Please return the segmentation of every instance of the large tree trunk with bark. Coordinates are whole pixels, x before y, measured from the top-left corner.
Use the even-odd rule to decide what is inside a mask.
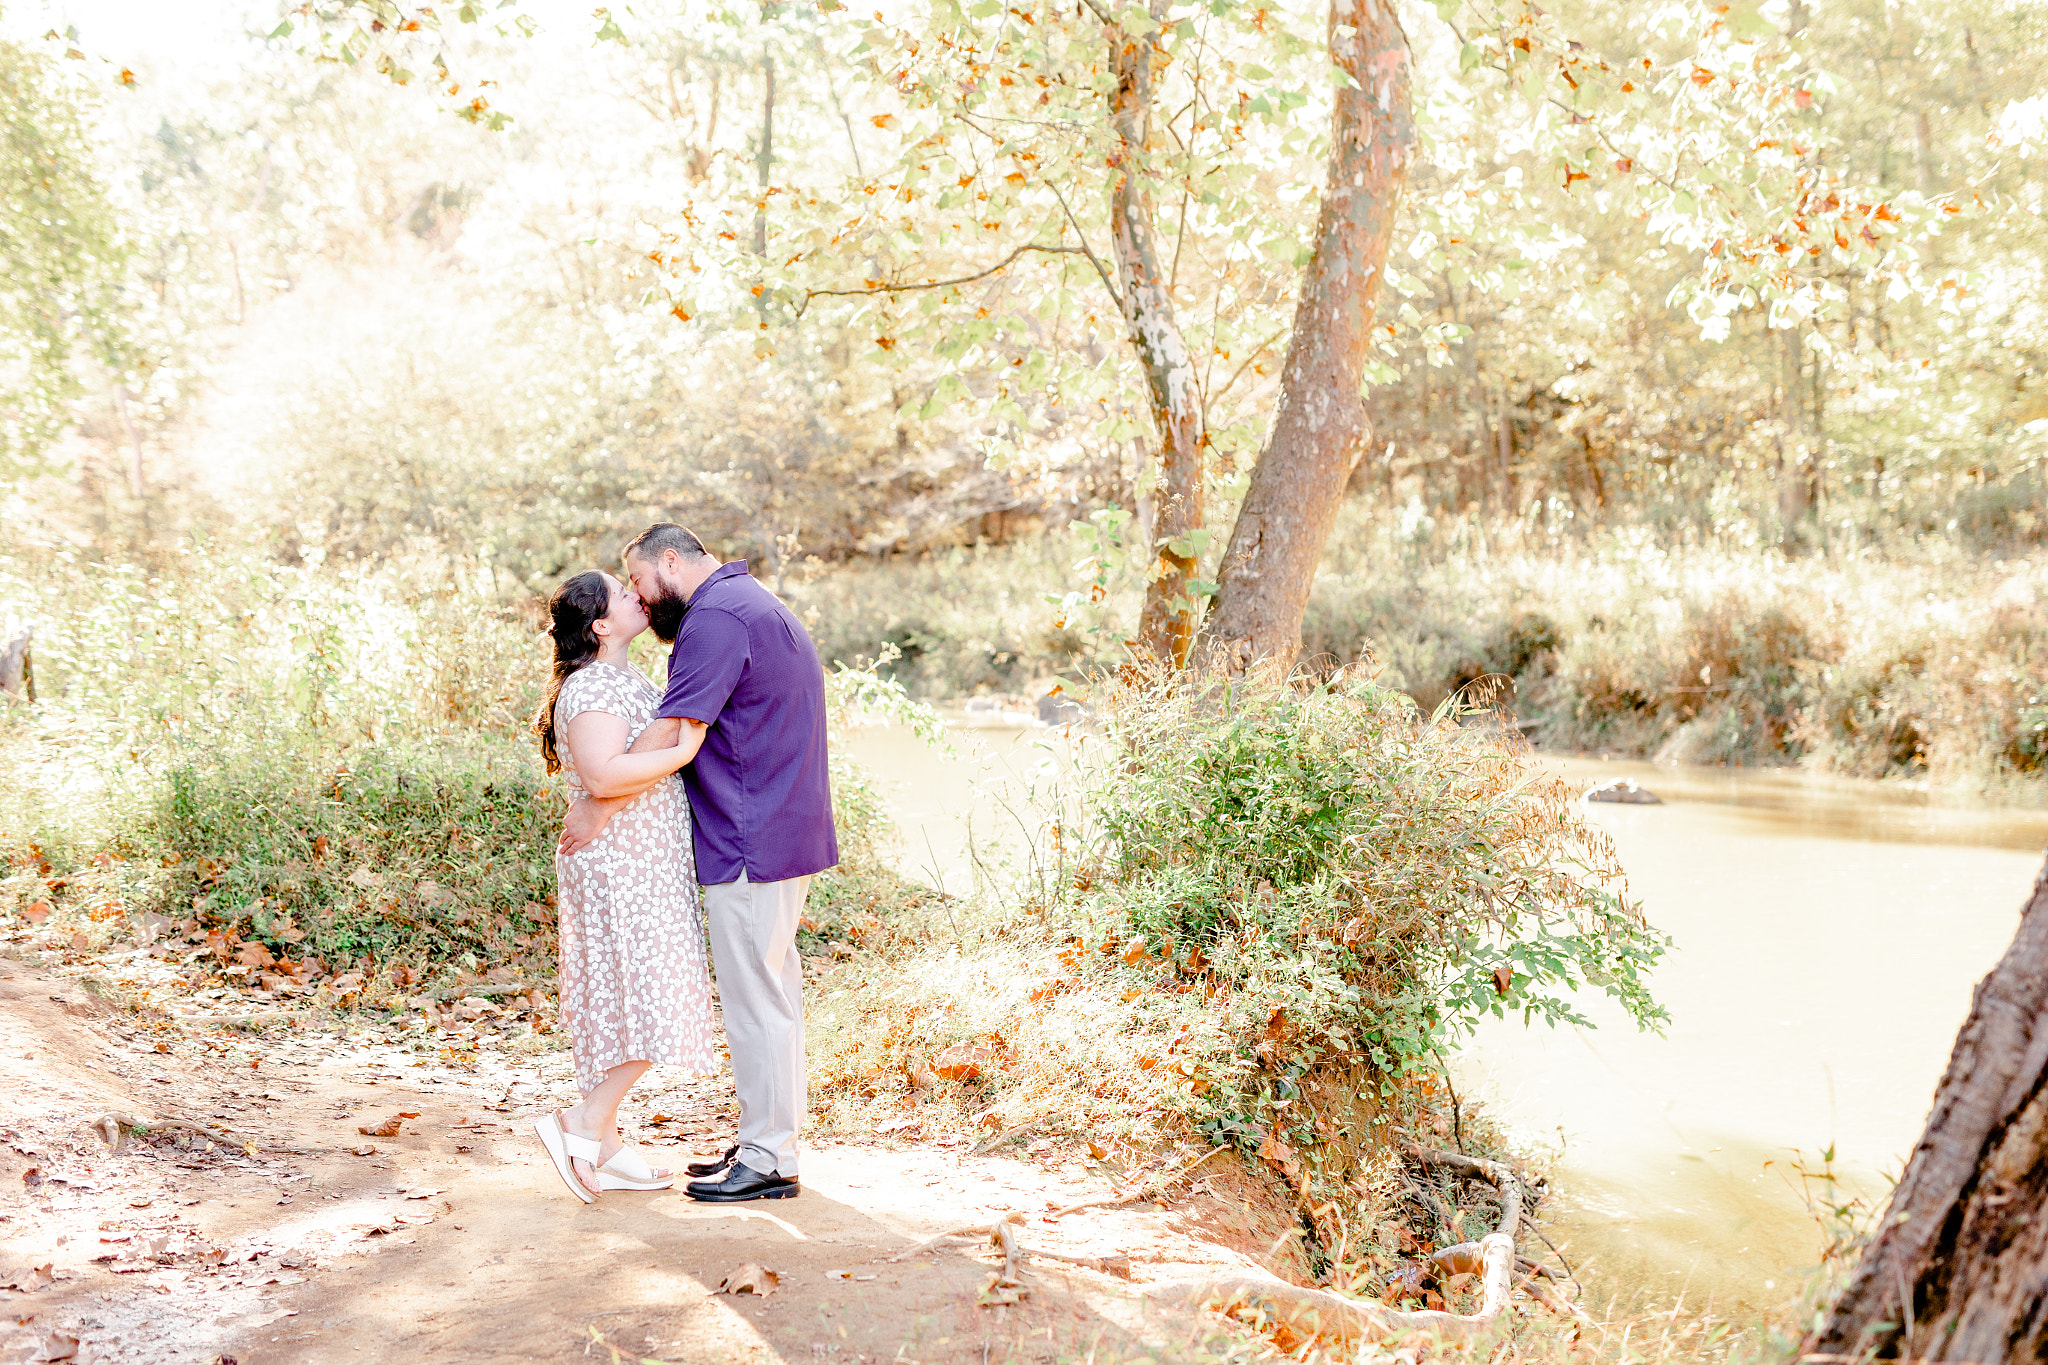
[[[1855,1274],[1821,1326],[1803,1345],[1802,1354],[1987,1362],[2048,1358],[2048,864],[2044,864],[2007,953],[1978,986],[1926,1126]]]
[[[1153,208],[1143,161],[1149,139],[1157,29],[1138,36],[1115,24],[1108,25],[1109,57],[1118,82],[1112,96],[1111,123],[1118,136],[1111,201],[1111,234],[1127,330],[1146,376],[1160,459],[1149,577],[1139,624],[1139,652],[1172,667],[1186,661],[1196,610],[1189,589],[1198,550],[1190,538],[1202,527],[1204,418],[1191,358],[1171,305],[1170,282],[1160,269],[1153,228]],[[1149,11],[1156,25],[1164,20],[1165,0],[1154,0]]]
[[[1282,393],[1271,436],[1255,468],[1222,564],[1217,609],[1208,633],[1208,651],[1215,664],[1235,674],[1266,660],[1288,667],[1299,653],[1301,621],[1316,568],[1345,488],[1369,436],[1362,391],[1381,278],[1415,144],[1408,45],[1392,0],[1332,0],[1328,41],[1333,59],[1353,81],[1335,96],[1330,160],[1313,256],[1304,277],[1282,376]]]

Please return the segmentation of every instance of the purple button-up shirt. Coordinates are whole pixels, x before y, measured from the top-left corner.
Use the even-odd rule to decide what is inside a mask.
[[[744,560],[719,567],[693,594],[670,656],[668,686],[657,716],[697,721],[709,727],[697,757],[682,771],[693,817],[697,876],[706,886],[736,881],[743,870],[750,881],[777,881],[815,874],[838,863],[828,770],[823,673],[814,645],[793,612],[748,574]]]

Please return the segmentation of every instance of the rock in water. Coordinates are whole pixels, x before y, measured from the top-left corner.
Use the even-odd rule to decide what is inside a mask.
[[[1040,724],[1055,727],[1061,727],[1086,723],[1088,716],[1087,708],[1074,700],[1057,694],[1048,694],[1039,698],[1037,702],[1037,715]]]
[[[1583,794],[1583,801],[1628,804],[1663,804],[1662,798],[1650,791],[1640,787],[1633,779],[1620,778],[1594,785]]]

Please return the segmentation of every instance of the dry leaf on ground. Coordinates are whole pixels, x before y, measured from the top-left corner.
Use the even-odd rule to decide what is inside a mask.
[[[62,1331],[49,1331],[43,1337],[43,1351],[38,1360],[46,1362],[69,1361],[76,1360],[80,1342],[77,1336]]]
[[[1011,1306],[1020,1302],[1031,1293],[1029,1288],[1012,1281],[1005,1281],[1000,1271],[991,1271],[977,1299],[977,1304],[981,1306]]]
[[[373,1155],[378,1151],[374,1144],[365,1144],[348,1149],[351,1154],[360,1157]]]
[[[401,1116],[393,1116],[377,1127],[358,1126],[357,1130],[360,1135],[379,1137],[394,1137],[399,1135],[401,1130]]]
[[[33,1292],[49,1286],[54,1282],[53,1263],[36,1266],[24,1266],[6,1274],[4,1281],[0,1281],[0,1288],[9,1288],[25,1292]]]
[[[758,1264],[745,1263],[726,1275],[721,1281],[716,1292],[730,1295],[751,1294],[763,1297],[773,1293],[779,1283],[779,1273]]]
[[[949,1046],[931,1059],[931,1069],[938,1077],[955,1081],[968,1081],[978,1078],[985,1067],[994,1067],[997,1056],[992,1048],[962,1043]]]

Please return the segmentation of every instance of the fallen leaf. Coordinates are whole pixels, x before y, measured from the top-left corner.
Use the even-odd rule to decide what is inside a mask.
[[[420,1188],[404,1191],[402,1196],[408,1200],[422,1200],[429,1199],[443,1192],[440,1188]]]
[[[4,1282],[0,1282],[0,1287],[10,1288],[24,1292],[35,1292],[52,1284],[54,1280],[52,1263],[38,1266],[24,1266],[8,1274]]]
[[[372,1144],[366,1144],[348,1149],[352,1154],[360,1157],[376,1154],[377,1148]]]
[[[51,905],[44,902],[37,902],[30,905],[24,913],[24,918],[32,925],[39,925],[49,918],[52,911]]]
[[[400,1111],[397,1118],[404,1119],[414,1119],[420,1117],[420,1112],[416,1111]]]
[[[375,1128],[364,1126],[358,1126],[357,1131],[362,1135],[380,1137],[394,1137],[399,1135],[401,1130],[401,1117],[394,1116]]]
[[[991,1271],[976,1301],[979,1306],[1008,1306],[1017,1304],[1029,1295],[1030,1289],[1013,1281],[1004,1281],[1001,1271]]]
[[[961,1043],[946,1048],[932,1058],[930,1066],[933,1073],[944,1079],[961,1082],[973,1080],[980,1076],[984,1066],[994,1066],[996,1054],[990,1048]]]
[[[82,931],[72,936],[70,946],[74,952],[83,953],[90,951],[90,940]]]
[[[763,1297],[773,1293],[779,1283],[779,1273],[755,1263],[745,1263],[726,1275],[721,1281],[715,1292],[729,1295],[750,1294]]]
[[[1091,1156],[1098,1160],[1106,1159],[1109,1154],[1107,1148],[1090,1139],[1087,1143],[1087,1148]]]
[[[132,1200],[129,1203],[129,1207],[139,1209],[151,1207],[153,1201],[147,1197],[142,1199]]]
[[[1296,1177],[1298,1169],[1297,1153],[1284,1139],[1269,1132],[1262,1139],[1256,1154],[1282,1171],[1291,1183]]]
[[[47,1362],[76,1360],[79,1344],[79,1338],[69,1333],[54,1330],[46,1333],[43,1340],[43,1353],[38,1359]]]

